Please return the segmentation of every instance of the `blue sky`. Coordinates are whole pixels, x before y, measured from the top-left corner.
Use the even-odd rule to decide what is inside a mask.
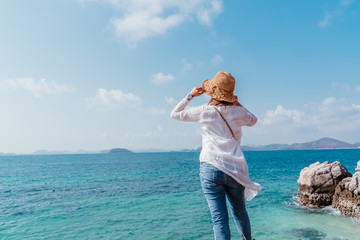
[[[352,143],[360,140],[360,2],[356,0],[280,1],[253,1],[189,0],[176,1],[154,0],[60,0],[56,1],[38,0],[31,1],[5,0],[0,2],[0,112],[0,152],[30,153],[39,149],[75,151],[81,149],[92,151],[117,147],[125,147],[133,150],[156,149],[168,150],[197,147],[201,145],[201,130],[198,124],[177,122],[169,117],[170,110],[195,86],[199,86],[203,80],[210,79],[219,71],[230,71],[237,80],[236,91],[240,102],[256,115],[259,120],[256,126],[244,129],[243,144],[289,143],[310,141],[322,137],[331,137]],[[202,96],[191,101],[190,106],[206,104],[209,96]]]

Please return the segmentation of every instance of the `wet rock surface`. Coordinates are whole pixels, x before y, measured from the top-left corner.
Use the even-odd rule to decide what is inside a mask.
[[[328,161],[322,163],[318,162],[312,164],[308,167],[305,167],[301,172],[298,180],[299,188],[299,192],[298,196],[301,204],[313,208],[319,208],[327,206],[332,205],[333,197],[335,193],[335,188],[344,178],[351,177],[351,173],[349,173],[345,166],[341,165],[340,162],[336,161],[330,164]]]
[[[357,171],[352,177],[348,177],[344,179],[337,185],[333,199],[332,206],[340,211],[342,215],[355,217],[360,220],[360,161],[359,161],[355,170]]]

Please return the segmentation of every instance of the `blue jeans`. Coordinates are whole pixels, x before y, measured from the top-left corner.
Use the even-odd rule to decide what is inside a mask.
[[[238,231],[242,240],[251,240],[251,226],[245,206],[244,191],[245,188],[231,177],[209,163],[201,162],[200,167],[200,177],[201,185],[209,206],[212,218],[214,234],[216,240],[227,240],[231,239],[229,224],[229,219],[226,201],[226,196],[230,204],[233,217]]]

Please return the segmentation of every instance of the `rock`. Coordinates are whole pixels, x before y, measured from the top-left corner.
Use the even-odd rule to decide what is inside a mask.
[[[360,173],[358,170],[352,177],[348,177],[344,179],[337,185],[333,199],[332,206],[340,211],[341,215],[356,217],[360,221]]]
[[[356,171],[360,171],[360,159],[357,164],[357,166],[355,170]]]
[[[332,200],[334,195],[337,184],[343,179],[351,176],[347,169],[337,161],[331,164],[327,161],[322,163],[318,162],[312,164],[308,167],[305,167],[301,172],[298,180],[299,188],[299,193],[298,195],[300,202],[302,205],[314,208],[324,207],[332,204]]]
[[[327,234],[318,230],[317,230],[314,228],[306,227],[308,228],[296,228],[292,229],[291,233],[299,239],[312,239],[316,240],[318,239],[320,240],[325,238]]]

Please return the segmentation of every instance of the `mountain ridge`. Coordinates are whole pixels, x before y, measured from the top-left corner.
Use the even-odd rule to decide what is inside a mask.
[[[243,145],[241,146],[242,150],[248,151],[271,150],[297,150],[320,149],[355,149],[360,148],[360,142],[355,142],[357,143],[352,144],[332,138],[326,137],[324,137],[313,141],[300,143],[284,144],[272,144],[260,146],[247,145]],[[186,149],[180,150],[177,152],[196,152],[201,151],[201,147],[194,149]]]
[[[346,149],[359,148],[360,144],[358,143],[351,144],[346,142],[335,139],[333,138],[325,137],[313,141],[300,143],[284,144],[273,144],[262,146],[250,147],[245,145],[241,147],[244,150],[296,150],[317,149]]]

